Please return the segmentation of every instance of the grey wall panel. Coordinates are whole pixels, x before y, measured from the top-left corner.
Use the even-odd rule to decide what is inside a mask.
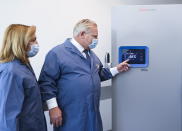
[[[113,91],[112,95],[113,101],[113,131],[181,131],[182,129],[182,91],[181,81],[182,69],[182,17],[179,16],[182,14],[182,5],[159,5],[149,6],[145,5],[141,6],[120,6],[113,8],[112,13],[112,61],[114,65],[118,63],[118,46],[149,46],[149,67],[144,70],[140,68],[132,68],[130,71],[117,76],[113,81]]]
[[[111,86],[105,86],[101,88],[101,98],[99,99],[103,100],[107,99],[111,99],[111,94],[112,96],[111,90]]]

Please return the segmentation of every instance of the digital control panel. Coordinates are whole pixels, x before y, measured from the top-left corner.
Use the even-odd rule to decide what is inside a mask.
[[[119,47],[119,63],[120,63],[126,60],[130,60],[128,62],[130,65],[130,67],[139,67],[143,68],[144,67],[148,67],[149,61],[149,48],[146,46],[123,46]]]

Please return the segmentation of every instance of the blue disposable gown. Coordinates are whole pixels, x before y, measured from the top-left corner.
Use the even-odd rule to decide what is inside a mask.
[[[0,66],[0,131],[47,131],[46,126],[45,119],[42,107],[41,97],[39,87],[33,72],[31,68],[23,64],[18,60],[16,60],[6,63],[1,63]]]
[[[45,63],[44,63],[39,80],[39,82],[44,102],[45,101],[55,97],[57,98],[58,105],[62,111],[63,119],[63,125],[58,128],[54,127],[54,131],[103,131],[102,124],[99,108],[100,92],[101,87],[100,82],[104,80],[110,79],[112,76],[111,72],[107,69],[103,68],[102,64],[96,55],[92,51],[90,52],[91,62],[91,68],[90,66],[85,58],[70,41],[68,38],[63,44],[59,45],[51,50],[46,57]]]

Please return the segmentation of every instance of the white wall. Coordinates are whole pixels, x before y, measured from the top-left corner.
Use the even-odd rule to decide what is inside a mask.
[[[110,11],[111,7],[117,5],[121,4],[121,0],[25,0],[0,0],[0,14],[1,18],[0,23],[0,41],[2,41],[3,34],[5,29],[9,24],[16,23],[31,25],[37,25],[37,37],[40,47],[40,51],[38,55],[32,58],[31,57],[31,62],[34,69],[37,77],[38,77],[46,54],[51,48],[65,41],[65,39],[72,36],[72,30],[77,21],[83,18],[88,18],[94,20],[98,24],[99,32],[99,43],[98,48],[94,49],[96,53],[100,58],[103,63],[105,52],[110,52],[111,50],[110,44],[111,38],[110,23],[111,21],[110,16],[111,18]],[[111,129],[111,100],[101,101],[101,110],[103,117],[104,130],[108,130]]]
[[[37,25],[37,36],[41,49],[39,54],[31,60],[35,71],[37,76],[38,76],[43,63],[45,54],[53,47],[58,44],[62,43],[67,38],[72,36],[72,30],[77,21],[83,18],[88,18],[92,19],[98,23],[99,29],[99,44],[95,51],[103,62],[103,58],[106,51],[110,51],[110,8],[115,5],[122,3],[118,0],[91,0],[93,1],[85,0],[75,0],[77,1],[69,0],[26,0],[28,1],[22,0],[0,0],[0,14],[1,18],[0,23],[0,38],[2,38],[3,32],[8,25],[12,23],[19,23],[31,25]]]

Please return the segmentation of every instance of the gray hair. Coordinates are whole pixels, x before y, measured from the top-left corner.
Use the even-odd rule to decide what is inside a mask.
[[[83,19],[79,21],[75,26],[73,30],[73,36],[75,37],[76,36],[81,32],[85,31],[87,34],[89,32],[90,28],[96,26],[97,28],[97,24],[93,21],[89,19]]]

